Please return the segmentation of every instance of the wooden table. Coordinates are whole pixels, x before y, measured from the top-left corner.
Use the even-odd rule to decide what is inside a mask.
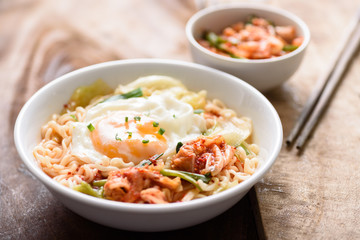
[[[360,58],[356,54],[328,108],[302,154],[297,154],[296,150],[283,148],[273,168],[256,186],[252,196],[248,195],[228,211],[214,219],[200,225],[178,231],[159,233],[135,233],[111,229],[88,221],[68,210],[57,200],[33,177],[20,160],[13,143],[13,128],[17,115],[25,101],[39,88],[60,75],[84,66],[110,60],[134,58],[165,58],[192,61],[184,32],[185,23],[198,8],[194,1],[172,1],[110,0],[106,1],[84,0],[73,1],[21,0],[1,0],[0,5],[0,52],[1,100],[0,181],[0,239],[97,239],[107,237],[117,237],[123,239],[184,239],[199,236],[205,239],[257,239],[264,235],[269,239],[360,239],[360,171],[359,166],[360,144]],[[287,9],[300,17],[310,26],[312,39],[301,67],[289,81],[266,95],[278,111],[284,127],[284,137],[288,135],[317,80],[327,69],[351,19],[360,5],[359,0],[344,1],[330,0],[305,1],[291,0],[271,0],[264,3]],[[252,207],[257,206],[257,198],[260,217],[253,215]]]

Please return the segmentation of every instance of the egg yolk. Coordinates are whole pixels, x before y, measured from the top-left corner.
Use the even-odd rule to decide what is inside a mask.
[[[94,147],[97,151],[111,158],[120,157],[126,162],[132,162],[136,164],[157,154],[163,153],[167,148],[167,141],[164,135],[164,131],[158,123],[146,116],[131,112],[116,112],[100,120],[95,125],[95,129],[89,134]]]

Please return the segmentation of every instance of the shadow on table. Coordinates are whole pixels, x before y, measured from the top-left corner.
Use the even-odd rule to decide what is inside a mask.
[[[111,228],[100,225],[87,220],[75,214],[63,206],[59,203],[62,209],[60,216],[54,223],[57,222],[49,232],[45,230],[37,233],[39,236],[33,235],[34,239],[51,239],[55,237],[57,239],[105,239],[109,238],[114,239],[145,239],[149,240],[162,239],[182,240],[187,239],[243,239],[258,239],[255,222],[250,203],[248,194],[229,210],[217,217],[204,223],[191,227],[173,231],[150,233],[124,231]]]

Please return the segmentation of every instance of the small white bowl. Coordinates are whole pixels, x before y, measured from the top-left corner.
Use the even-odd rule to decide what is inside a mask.
[[[310,33],[306,24],[298,17],[287,11],[264,4],[244,3],[236,4],[221,4],[206,8],[198,12],[191,17],[186,26],[186,35],[190,44],[190,48],[193,60],[197,63],[205,65],[224,71],[240,78],[247,82],[259,90],[263,92],[273,89],[290,78],[298,68],[302,60],[306,48],[310,40]],[[273,22],[277,25],[288,25],[295,26],[296,30],[298,36],[303,36],[304,40],[301,46],[292,52],[282,56],[269,59],[237,59],[224,56],[214,53],[200,45],[197,41],[203,35],[204,31],[212,31],[219,34],[224,28],[240,21],[245,22],[250,15],[255,15],[269,20]]]
[[[14,135],[16,147],[20,156],[33,175],[39,179],[55,197],[59,199],[63,204],[76,213],[92,221],[108,226],[125,230],[142,231],[161,231],[178,229],[198,224],[216,216],[228,209],[241,199],[255,183],[259,181],[270,168],[279,153],[282,143],[282,126],[277,112],[268,100],[253,87],[233,76],[201,65],[181,61],[148,59],[134,59],[109,62],[86,67],[67,74],[53,81],[42,88],[31,97],[23,107],[18,116],[15,126]],[[32,153],[33,149],[40,141],[40,127],[47,122],[52,114],[60,112],[63,106],[77,87],[87,85],[100,78],[113,87],[130,82],[141,76],[154,75],[154,74],[171,76],[180,80],[191,90],[196,91],[203,89],[208,90],[208,98],[219,98],[240,114],[252,118],[254,126],[254,140],[261,148],[262,164],[249,179],[232,188],[215,195],[187,202],[155,205],[136,204],[119,202],[96,198],[77,192],[58,183],[43,172],[36,163]],[[218,91],[221,87],[222,91]]]

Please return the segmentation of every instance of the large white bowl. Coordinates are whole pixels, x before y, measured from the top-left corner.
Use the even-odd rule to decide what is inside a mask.
[[[240,78],[249,83],[260,91],[264,92],[272,89],[278,86],[290,78],[297,70],[303,58],[307,46],[310,40],[310,32],[306,24],[300,18],[289,12],[282,9],[263,4],[255,3],[239,3],[235,4],[221,4],[206,8],[193,15],[189,20],[186,26],[186,34],[190,47],[193,60],[198,63],[205,65],[227,72]],[[301,46],[292,52],[282,56],[269,59],[237,59],[219,55],[201,46],[197,41],[204,33],[204,31],[212,31],[219,34],[226,27],[240,21],[245,22],[250,15],[255,15],[270,20],[279,26],[288,25],[295,26],[296,30],[298,36],[303,36],[304,40]]]
[[[48,189],[52,194],[71,210],[88,219],[104,225],[125,230],[144,231],[161,231],[178,229],[194,225],[203,222],[220,214],[232,206],[242,198],[254,184],[260,180],[273,164],[280,150],[282,143],[282,126],[276,111],[267,99],[253,87],[233,76],[207,67],[192,63],[170,60],[139,59],[137,60],[125,60],[109,62],[86,67],[67,74],[46,85],[33,95],[23,107],[16,121],[14,133],[17,150],[23,161],[33,175],[37,177]],[[78,192],[63,186],[45,174],[39,167],[35,161],[32,152],[34,147],[40,140],[40,127],[47,122],[52,114],[60,111],[71,95],[75,88],[89,84],[99,78],[114,87],[121,83],[128,83],[141,76],[151,75],[153,74],[171,76],[181,80],[190,89],[196,91],[207,89],[209,98],[219,98],[240,114],[250,117],[253,121],[254,127],[254,140],[262,149],[263,163],[249,179],[230,189],[212,196],[187,202],[156,205],[152,205],[125,203],[95,198]]]

